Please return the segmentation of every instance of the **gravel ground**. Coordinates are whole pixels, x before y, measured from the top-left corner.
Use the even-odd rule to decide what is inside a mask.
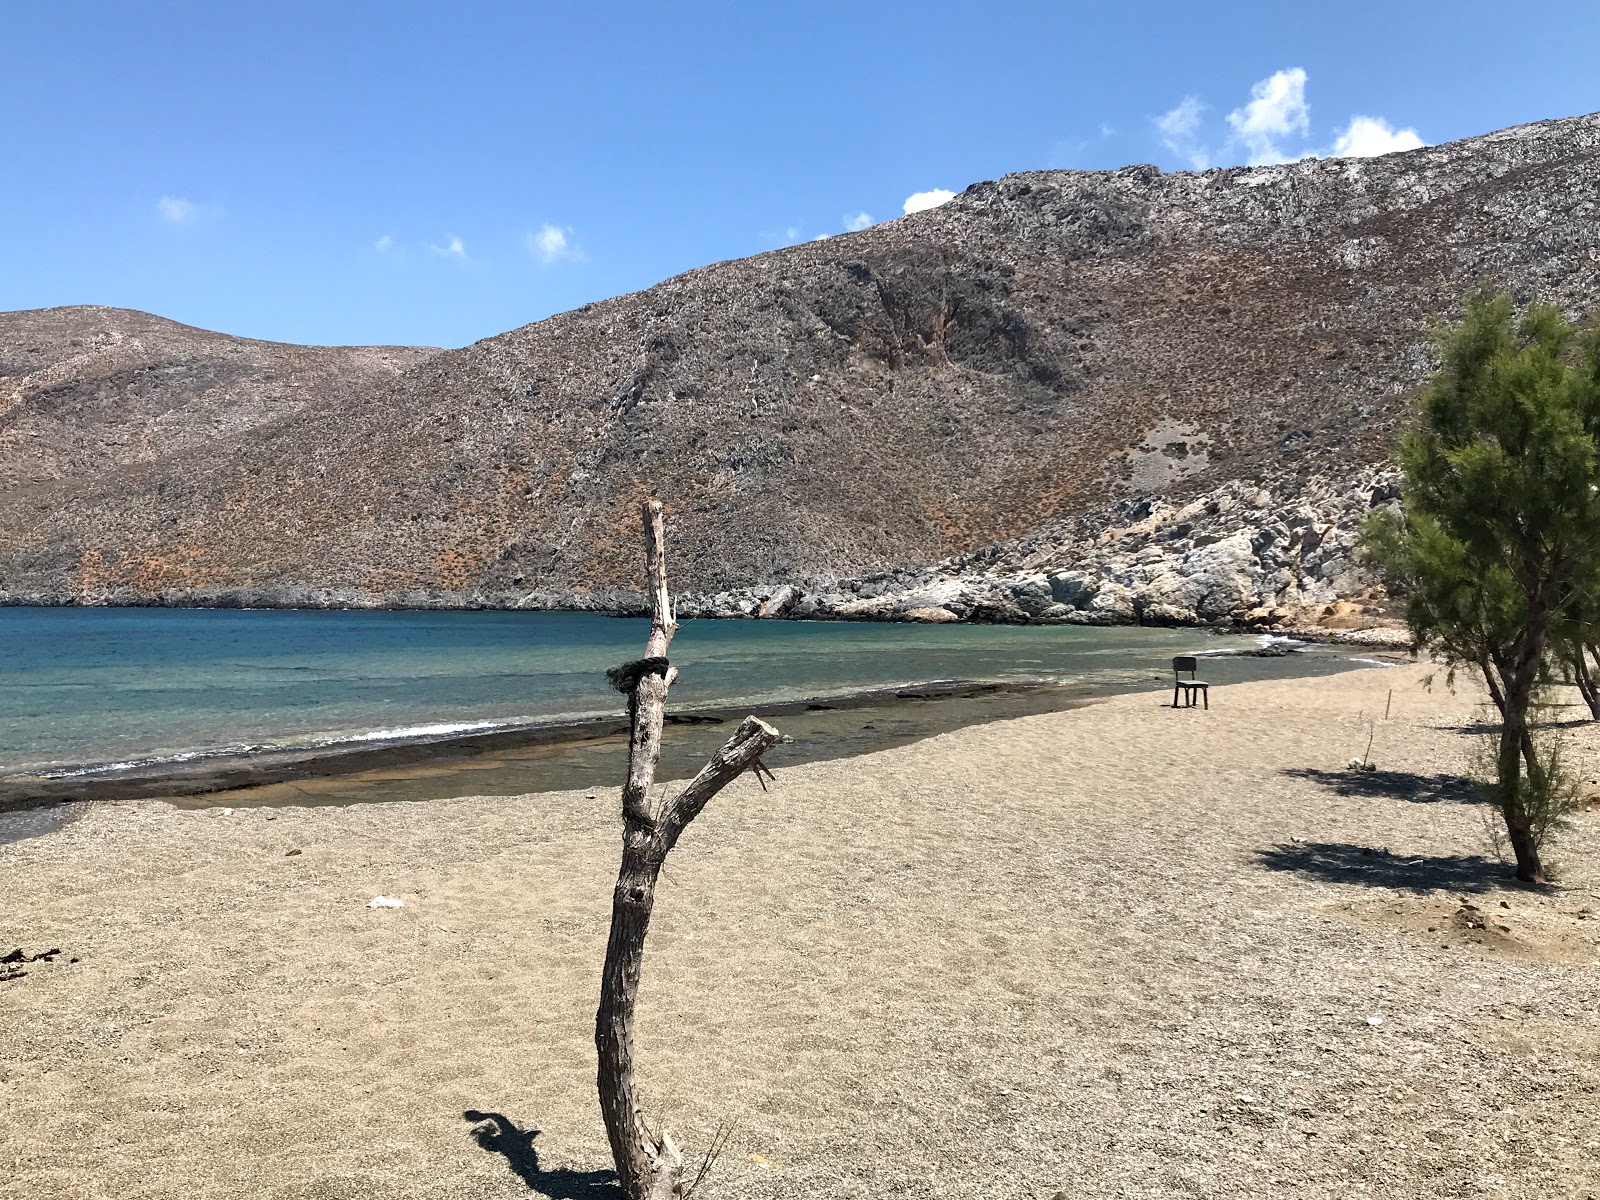
[[[702,1196],[715,1198],[1600,1196],[1600,813],[1586,812],[1554,852],[1562,882],[1543,891],[1517,887],[1489,849],[1484,812],[1458,778],[1473,751],[1474,698],[1424,687],[1425,667],[1219,688],[1208,710],[1170,711],[1151,693],[961,731],[874,755],[791,768],[770,794],[741,779],[696,823],[670,861],[645,966],[640,1055],[647,1100],[694,1154],[724,1119],[737,1127]],[[0,987],[0,1197],[583,1199],[607,1196],[605,1140],[593,1094],[592,1013],[619,837],[614,788],[531,796],[313,809],[181,811],[154,800],[93,807],[58,832],[0,848],[0,950],[61,950]],[[1600,740],[1586,725],[1569,731],[1571,760],[1596,773]],[[1376,772],[1348,772],[1370,737]],[[403,909],[367,908],[378,894],[402,899]]]

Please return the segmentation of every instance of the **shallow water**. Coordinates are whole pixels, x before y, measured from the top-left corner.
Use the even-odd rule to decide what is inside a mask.
[[[0,776],[64,774],[153,761],[180,763],[212,755],[418,741],[621,713],[621,699],[606,686],[604,670],[641,653],[647,622],[580,613],[0,608]],[[1102,691],[1169,678],[1174,653],[1253,649],[1259,641],[1180,629],[688,621],[678,631],[671,657],[682,673],[672,692],[674,712],[741,706],[760,708],[936,680],[1044,681]],[[830,716],[814,709],[802,720],[845,740],[895,724],[944,727],[1066,703],[1065,692],[1045,701],[974,697],[926,702],[920,709],[938,717]],[[1246,679],[1343,668],[1345,655],[1221,659],[1211,673]],[[529,747],[501,757],[510,789],[532,762],[554,763],[563,753],[583,764],[601,748],[580,742],[563,747]],[[705,738],[682,726],[668,744],[698,755]]]

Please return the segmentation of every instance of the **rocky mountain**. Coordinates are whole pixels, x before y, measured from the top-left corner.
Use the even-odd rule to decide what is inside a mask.
[[[853,234],[692,271],[655,287],[536,323],[262,418],[254,400],[225,432],[231,402],[195,409],[196,441],[174,437],[163,454],[64,461],[53,479],[4,441],[0,469],[29,480],[0,511],[0,591],[17,601],[605,605],[627,601],[638,585],[637,499],[653,493],[669,504],[675,585],[739,608],[776,596],[816,598],[819,613],[948,580],[1040,577],[1066,611],[1175,612],[1222,620],[1362,583],[1301,570],[1327,537],[1275,539],[1235,564],[1251,581],[1228,606],[1150,580],[1199,571],[1235,535],[1177,515],[1223,496],[1273,526],[1326,491],[1334,521],[1354,521],[1350,489],[1382,463],[1431,360],[1429,326],[1480,284],[1553,300],[1578,313],[1600,304],[1600,115],[1542,123],[1388,157],[1166,174],[1150,166],[1107,172],[1033,172],[975,185],[944,206]],[[1134,572],[1093,539],[1154,517],[1186,532],[1157,538],[1163,570]],[[11,374],[20,352],[7,330],[40,316],[21,313],[0,326],[0,361]],[[1090,608],[1054,579],[1087,570],[1095,576]],[[986,610],[927,600],[874,615]],[[1129,592],[1125,609],[1101,580]]]
[[[405,347],[306,347],[243,339],[196,329],[144,313],[96,306],[0,313],[0,495],[39,484],[60,482],[68,493],[114,469],[224,447],[257,428],[292,417],[313,403],[342,403],[352,395],[387,382],[435,351]]]

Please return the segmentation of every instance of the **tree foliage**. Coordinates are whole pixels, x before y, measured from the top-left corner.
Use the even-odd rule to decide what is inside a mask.
[[[1408,621],[1418,642],[1445,661],[1481,670],[1502,719],[1493,792],[1517,858],[1519,879],[1543,880],[1539,845],[1561,806],[1550,755],[1539,750],[1528,724],[1529,710],[1552,662],[1600,632],[1600,333],[1575,329],[1552,305],[1534,305],[1518,318],[1508,297],[1479,296],[1470,301],[1462,323],[1439,338],[1441,365],[1420,397],[1417,421],[1400,443],[1404,514],[1379,513],[1367,528],[1369,554],[1406,596]]]

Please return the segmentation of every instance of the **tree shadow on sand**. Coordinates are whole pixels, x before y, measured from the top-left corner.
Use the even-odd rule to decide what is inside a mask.
[[[1361,885],[1419,892],[1438,890],[1473,893],[1518,886],[1509,868],[1501,862],[1476,855],[1396,855],[1385,849],[1342,843],[1296,842],[1282,844],[1257,852],[1258,863],[1269,870],[1294,872],[1327,882]]]
[[[1474,781],[1466,776],[1451,774],[1427,774],[1390,770],[1324,770],[1313,768],[1287,768],[1282,773],[1292,778],[1310,781],[1344,796],[1388,797],[1415,803],[1479,803],[1483,795]]]
[[[551,1200],[620,1200],[622,1194],[613,1171],[577,1171],[564,1169],[542,1170],[533,1140],[541,1133],[536,1129],[522,1130],[503,1113],[466,1110],[463,1114],[464,1119],[475,1124],[471,1134],[480,1147],[490,1152],[503,1155],[512,1171],[535,1192]]]

